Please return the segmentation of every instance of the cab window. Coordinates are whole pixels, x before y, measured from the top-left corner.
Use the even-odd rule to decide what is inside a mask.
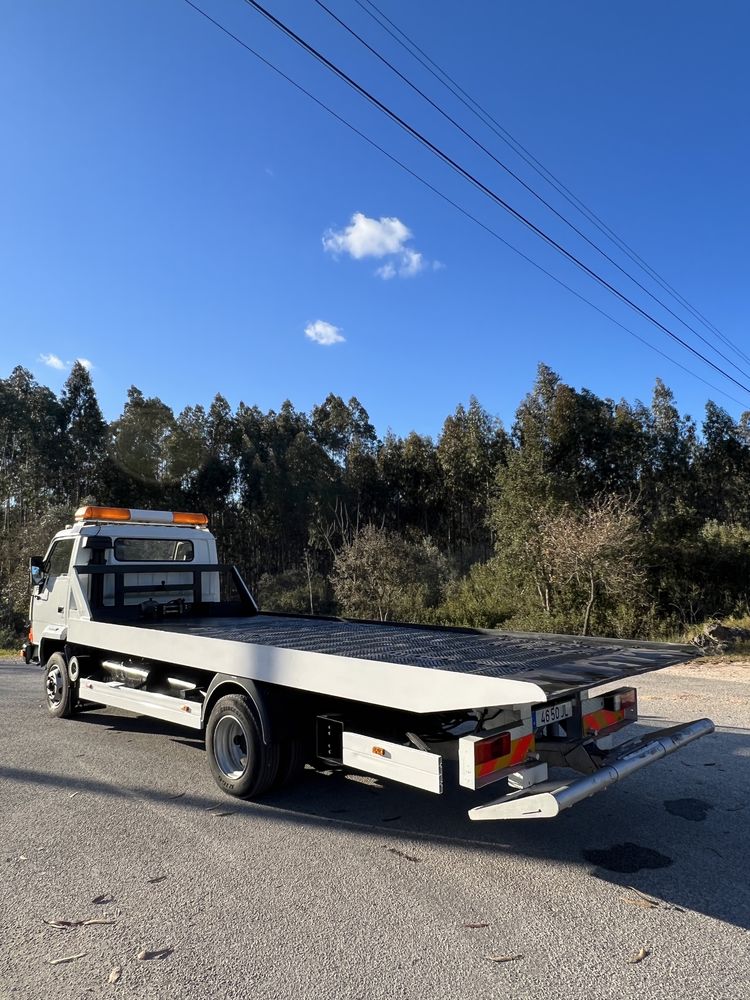
[[[45,563],[46,575],[49,577],[63,576],[68,574],[74,543],[74,539],[62,539],[54,543]]]
[[[193,560],[194,556],[193,542],[189,540],[184,540],[149,538],[117,538],[114,543],[114,555],[116,560],[122,562],[188,562]]]

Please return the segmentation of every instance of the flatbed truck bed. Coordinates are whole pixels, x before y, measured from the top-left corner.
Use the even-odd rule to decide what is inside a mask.
[[[68,640],[104,650],[114,647],[132,657],[173,659],[199,669],[211,658],[217,668],[254,680],[413,712],[425,713],[548,701],[568,694],[683,662],[700,655],[696,646],[483,630],[257,613],[250,617],[190,619],[154,623],[70,622]]]

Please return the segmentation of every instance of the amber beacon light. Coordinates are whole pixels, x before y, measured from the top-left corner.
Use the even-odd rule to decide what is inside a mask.
[[[151,524],[168,524],[184,526],[203,527],[208,526],[208,516],[201,513],[141,510],[137,509],[88,505],[78,508],[75,514],[75,521],[122,522],[131,522]]]

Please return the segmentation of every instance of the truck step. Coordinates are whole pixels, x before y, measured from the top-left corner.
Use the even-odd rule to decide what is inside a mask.
[[[200,704],[182,699],[147,691],[128,688],[120,682],[104,682],[86,679],[80,681],[80,697],[84,700],[122,709],[141,715],[155,718],[193,729],[202,728],[201,708]]]

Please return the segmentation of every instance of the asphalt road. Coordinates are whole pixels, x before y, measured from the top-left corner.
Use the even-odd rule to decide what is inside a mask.
[[[88,711],[66,721],[51,720],[42,706],[41,671],[21,664],[3,664],[0,675],[0,998],[95,998],[300,998],[362,1000],[568,997],[572,1000],[750,998],[750,669],[676,668],[638,680],[643,725],[651,727],[711,715],[719,731],[552,821],[473,823],[465,816],[475,797],[455,790],[440,797],[363,778],[307,771],[301,783],[258,804],[224,798],[211,781],[201,743],[173,727],[111,711]],[[58,928],[44,921],[81,921],[92,917],[112,922]],[[107,981],[114,967],[121,969],[117,983]],[[630,963],[643,947],[649,956]],[[80,956],[54,966],[51,960]]]

